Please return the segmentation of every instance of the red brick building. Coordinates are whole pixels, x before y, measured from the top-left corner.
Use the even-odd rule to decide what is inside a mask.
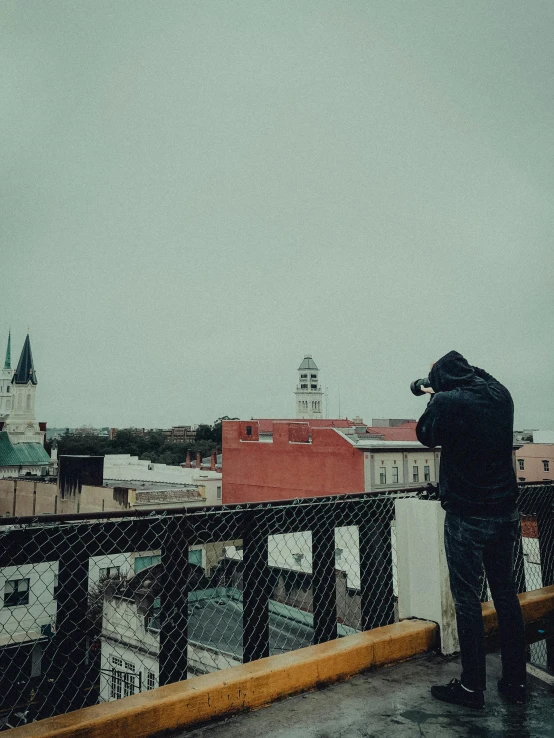
[[[246,502],[290,499],[415,486],[437,482],[440,450],[424,448],[415,438],[415,421],[395,427],[375,428],[356,424],[348,420],[271,420],[227,421],[223,422],[223,456],[225,460],[225,471],[223,483],[223,504]]]

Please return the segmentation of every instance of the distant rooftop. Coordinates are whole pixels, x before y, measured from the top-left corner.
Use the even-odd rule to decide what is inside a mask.
[[[295,423],[308,424],[310,428],[344,428],[353,427],[358,424],[349,419],[301,419],[297,418],[291,419],[283,419],[279,418],[273,419],[261,419],[253,418],[251,422],[257,422],[259,433],[262,434],[273,433],[273,423]]]
[[[391,441],[417,441],[417,438],[415,430],[418,422],[414,420],[408,420],[396,425],[390,425],[381,427],[376,425],[368,426],[367,431],[370,434],[382,436],[384,440]]]
[[[41,443],[22,443],[12,444],[6,431],[0,431],[0,467],[14,466],[15,467],[33,465],[48,465],[51,461],[50,457],[44,448]]]
[[[186,488],[154,490],[142,491],[144,490],[137,490],[136,495],[136,504],[158,504],[174,502],[200,500],[205,500],[205,498],[196,486]]]
[[[109,487],[126,487],[131,489],[135,489],[139,492],[147,492],[151,493],[171,491],[171,492],[180,491],[195,490],[197,485],[189,485],[181,483],[166,482],[144,481],[138,480],[104,479],[104,486]]]
[[[308,424],[309,428],[332,428],[349,431],[346,435],[356,434],[366,442],[373,442],[378,440],[385,441],[412,442],[419,446],[415,432],[417,421],[413,420],[406,421],[402,420],[398,425],[387,425],[382,427],[370,426],[347,418],[341,419],[252,419],[252,422],[257,422],[260,436],[270,436],[273,432],[274,423],[295,423]]]

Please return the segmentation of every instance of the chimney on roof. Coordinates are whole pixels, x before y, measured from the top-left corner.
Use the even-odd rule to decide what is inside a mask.
[[[192,465],[191,460],[191,454],[190,450],[191,449],[187,450],[185,466],[187,468],[191,468]]]
[[[199,469],[200,469],[202,465],[202,461],[201,454],[202,453],[198,452],[196,454],[196,468]]]

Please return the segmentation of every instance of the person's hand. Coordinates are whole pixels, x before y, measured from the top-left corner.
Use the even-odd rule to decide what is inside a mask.
[[[421,385],[420,388],[420,390],[424,393],[430,394],[434,394],[435,392],[433,388],[429,387],[425,387]]]

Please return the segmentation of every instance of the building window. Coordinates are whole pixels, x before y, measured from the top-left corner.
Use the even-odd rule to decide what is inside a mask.
[[[386,484],[386,469],[383,467],[381,467],[380,470],[380,484]]]
[[[113,567],[100,568],[100,579],[111,578],[115,578],[120,576],[120,572],[121,566],[111,566]]]
[[[392,483],[396,484],[399,480],[398,467],[394,466],[393,468],[392,466]]]
[[[543,460],[543,471],[548,472],[549,472],[549,460]]]
[[[133,695],[135,692],[136,681],[137,677],[135,665],[132,662],[124,661],[120,658],[112,656],[111,660],[112,664],[110,691],[110,698],[117,699]]]
[[[29,602],[29,589],[30,579],[26,578],[6,581],[4,589],[4,607],[13,607],[23,605],[27,605]]]
[[[161,563],[161,554],[154,554],[146,556],[137,556],[134,561],[134,570],[135,574],[138,573],[144,569],[157,565]]]
[[[315,374],[311,374],[310,376],[311,380],[317,380],[317,375]]]
[[[308,385],[306,384],[301,384],[300,388],[303,389],[307,389],[308,387]]]
[[[245,432],[247,436],[252,436],[252,427],[253,426],[247,425],[245,431]]]
[[[300,376],[301,380],[307,380],[307,374],[301,374]]]
[[[135,671],[135,666],[132,662],[125,661],[124,664],[126,671],[123,675],[123,687],[124,697],[130,696],[134,694],[135,690],[135,682],[136,678]]]
[[[112,669],[110,689],[110,699],[120,699],[122,695],[122,685],[121,672],[114,669]]]
[[[524,459],[518,459],[518,463],[519,467],[520,470],[524,470]]]
[[[419,482],[419,469],[417,466],[413,466],[412,475],[412,481],[415,482]]]
[[[112,657],[112,667],[110,689],[110,699],[120,699],[122,696],[122,671],[115,668],[116,666],[122,667],[123,661],[118,658]]]
[[[7,386],[7,393],[10,393],[11,389],[10,386]]]
[[[146,685],[147,690],[151,690],[155,688],[156,686],[156,681],[155,674],[152,672],[147,672]]]
[[[424,468],[424,481],[429,482],[431,479],[430,470],[430,466],[425,465]]]
[[[26,411],[30,411],[31,407],[31,395],[29,394],[27,394],[26,399]]]
[[[221,486],[217,486],[216,495],[216,496],[219,501],[222,497],[222,488]]]

